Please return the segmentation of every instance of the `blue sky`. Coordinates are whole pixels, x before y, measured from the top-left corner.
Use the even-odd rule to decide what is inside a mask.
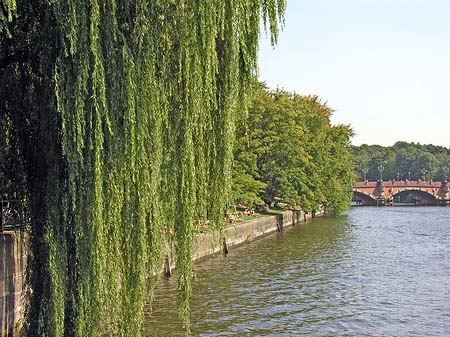
[[[314,94],[320,96],[335,112],[332,119],[333,123],[350,124],[356,133],[352,144],[378,144],[386,146],[392,145],[397,141],[403,141],[450,146],[450,43],[450,1],[436,0],[338,0],[288,0],[284,29],[280,34],[278,45],[273,49],[264,33],[261,39],[259,61],[260,80],[265,81],[271,89],[280,88],[302,94]]]

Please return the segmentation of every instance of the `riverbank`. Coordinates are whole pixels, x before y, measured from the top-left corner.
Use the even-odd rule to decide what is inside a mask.
[[[0,233],[0,311],[1,337],[12,333],[23,316],[23,298],[22,294],[24,277],[26,268],[26,236],[22,231]],[[219,254],[227,254],[229,249],[255,240],[277,231],[281,232],[284,228],[302,223],[312,218],[314,214],[307,214],[301,211],[286,211],[280,214],[268,215],[237,223],[231,224],[221,233],[210,231],[198,234],[193,251],[193,260],[198,261]],[[175,253],[173,245],[167,245],[164,266],[164,273],[169,276],[175,265]]]
[[[285,227],[297,225],[312,218],[312,214],[307,214],[301,211],[286,211],[280,214],[266,216],[247,221],[237,224],[230,225],[224,232],[221,239],[218,233],[204,233],[200,234],[196,243],[193,254],[194,261],[214,255],[221,252],[226,254],[230,248],[243,244],[262,237],[276,231],[282,231]]]
[[[281,232],[285,227],[294,226],[307,221],[316,216],[320,216],[324,213],[320,212],[313,214],[300,211],[285,211],[279,214],[273,214],[233,224],[227,227],[222,233],[215,231],[208,231],[204,233],[199,233],[193,248],[193,258],[194,262],[219,254],[227,254],[229,249],[261,238],[276,231]],[[166,248],[164,266],[164,275],[170,276],[176,265],[175,258],[175,250],[173,245],[167,245]]]

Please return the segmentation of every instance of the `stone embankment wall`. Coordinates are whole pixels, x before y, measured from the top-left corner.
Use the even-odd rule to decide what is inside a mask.
[[[193,255],[194,260],[198,260],[218,253],[227,253],[231,247],[246,243],[270,233],[277,231],[282,231],[284,227],[293,226],[310,219],[314,216],[300,211],[287,211],[279,215],[256,218],[252,220],[240,223],[230,225],[222,234],[213,232],[202,233],[199,235],[194,248]]]
[[[0,234],[0,336],[8,336],[12,335],[17,323],[23,316],[24,303],[22,294],[23,288],[23,280],[25,276],[27,248],[26,235],[20,232],[5,232]],[[244,222],[232,224],[222,233],[210,232],[200,233],[197,238],[193,253],[194,260],[198,260],[215,254],[227,252],[230,248],[250,241],[276,231],[281,231],[286,227],[298,224],[312,218],[312,214],[306,214],[300,211],[287,211],[282,214],[257,218]],[[166,275],[174,268],[174,250],[166,246],[167,252],[164,268]]]
[[[0,325],[0,336],[12,336],[15,327],[17,323],[23,316],[24,303],[22,294],[23,286],[23,280],[25,276],[27,248],[26,235],[20,231],[0,233]]]

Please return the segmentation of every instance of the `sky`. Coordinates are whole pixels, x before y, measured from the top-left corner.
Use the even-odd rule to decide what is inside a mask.
[[[259,79],[273,89],[277,88],[308,95],[317,95],[335,111],[332,118],[332,124],[350,124],[356,134],[352,141],[353,145],[374,144],[390,146],[399,141],[415,142],[450,147],[450,0],[288,0],[284,27],[275,50],[270,44],[270,39],[264,32],[261,37],[259,56]]]

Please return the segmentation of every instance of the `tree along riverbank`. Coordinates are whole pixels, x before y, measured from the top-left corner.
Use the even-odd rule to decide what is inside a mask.
[[[270,90],[261,83],[259,89],[255,90],[247,115],[240,116],[241,122],[237,124],[236,141],[234,148],[234,158],[232,191],[235,203],[251,205],[257,202],[271,204],[281,203],[310,212],[325,207],[329,213],[338,214],[347,209],[352,194],[353,162],[349,143],[353,132],[349,125],[331,125],[333,110],[317,96],[307,96],[280,90]]]

